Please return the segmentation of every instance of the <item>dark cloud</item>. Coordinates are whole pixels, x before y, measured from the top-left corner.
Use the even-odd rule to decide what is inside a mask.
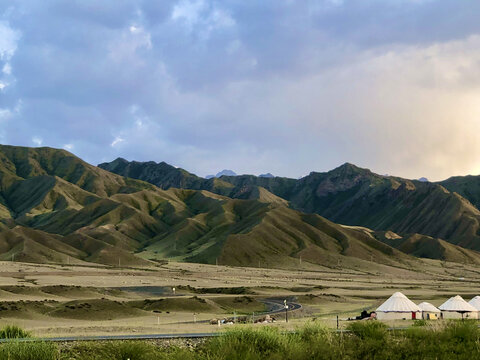
[[[480,154],[480,148],[469,134],[476,133],[480,111],[474,102],[480,83],[479,21],[480,2],[471,0],[408,0],[240,1],[181,0],[177,1],[118,0],[104,1],[46,1],[36,2],[15,0],[0,6],[0,140],[12,144],[64,147],[93,163],[110,160],[118,156],[140,160],[163,160],[204,175],[223,168],[234,168],[237,172],[260,173],[268,172],[296,177],[314,170],[325,170],[345,161],[351,161],[378,171],[414,177],[442,178],[454,173],[480,171],[476,161]]]

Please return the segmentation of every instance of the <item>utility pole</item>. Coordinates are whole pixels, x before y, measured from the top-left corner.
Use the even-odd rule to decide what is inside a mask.
[[[285,298],[284,302],[285,314],[286,323],[288,323],[288,308],[287,301]]]
[[[300,254],[299,262],[301,266],[302,263],[302,256]]]

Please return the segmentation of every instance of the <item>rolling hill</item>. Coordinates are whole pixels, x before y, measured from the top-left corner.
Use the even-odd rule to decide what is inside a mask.
[[[427,258],[458,263],[480,265],[480,253],[476,251],[463,248],[449,243],[443,240],[420,234],[414,234],[403,236],[403,237],[390,231],[384,232],[376,232],[370,231],[372,235],[377,239],[405,253],[421,258]]]
[[[228,265],[281,267],[292,268],[322,266],[370,270],[386,265],[410,269],[420,265],[418,260],[364,233],[338,225],[316,214],[306,214],[289,207],[286,200],[258,185],[235,185],[220,179],[205,180],[178,169],[160,164],[166,173],[158,172],[149,179],[165,177],[164,189],[143,181],[129,178],[88,164],[67,151],[48,148],[30,148],[0,145],[0,259],[35,262],[78,263],[94,262],[107,265],[134,266],[148,265],[166,259]],[[198,181],[221,193],[235,194],[234,198],[204,190],[175,188],[168,185],[197,184]],[[136,165],[130,167],[131,175],[143,173],[133,171]],[[116,166],[129,166],[121,161]],[[273,178],[263,178],[267,184]]]
[[[439,184],[390,176],[382,176],[348,163],[325,173],[313,172],[300,180],[277,177],[269,178],[244,175],[231,177],[222,176],[216,185],[209,180],[196,177],[191,188],[202,189],[234,198],[262,199],[262,192],[268,192],[288,202],[290,207],[299,211],[318,214],[334,222],[354,226],[363,226],[379,231],[390,230],[400,234],[411,234],[416,233],[442,239],[456,245],[471,249],[480,250],[480,212],[468,199],[477,204],[480,200],[480,182],[477,177],[453,178]],[[105,164],[99,166],[121,175],[130,176],[159,185],[158,181],[147,175],[147,165],[155,167],[160,165],[153,163],[135,163],[136,167],[145,168],[145,172],[125,173],[121,167]],[[174,168],[175,173],[180,173],[184,170]],[[162,183],[166,187],[175,185]]]
[[[451,177],[445,180],[438,183],[444,187],[451,192],[455,192],[467,199],[478,209],[480,208],[480,176],[475,176],[469,175],[467,176],[459,176]]]

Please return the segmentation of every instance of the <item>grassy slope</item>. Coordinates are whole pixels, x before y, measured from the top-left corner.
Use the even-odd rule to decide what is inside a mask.
[[[443,240],[419,234],[408,235],[404,237],[396,236],[393,238],[384,232],[377,232],[373,235],[379,240],[405,253],[418,257],[435,259],[459,263],[465,263],[479,265],[480,263],[480,253],[476,251],[463,248],[449,243]]]
[[[162,190],[145,182],[126,178],[87,164],[66,151],[47,148],[31,148],[0,146],[0,169],[4,215],[1,221],[0,243],[3,258],[39,262],[95,262],[114,265],[145,265],[151,260],[168,259],[197,262],[257,266],[259,262],[264,266],[297,267],[301,256],[305,264],[352,267],[366,266],[374,253],[377,263],[402,266],[413,260],[376,240],[344,229],[316,215],[306,215],[287,207],[287,202],[262,187],[250,187],[236,188],[238,200],[203,190],[168,189]],[[220,179],[211,179],[208,186],[228,192],[233,186]]]
[[[381,176],[347,163],[334,170],[324,173],[313,173],[299,180],[278,177],[265,178],[248,175],[230,177],[224,176],[219,179],[203,179],[179,169],[169,167],[170,176],[165,178],[159,177],[160,171],[169,165],[163,164],[130,162],[117,161],[101,166],[117,173],[148,181],[166,188],[173,186],[196,189],[200,188],[235,198],[248,199],[256,199],[272,202],[288,201],[291,207],[301,211],[318,214],[338,223],[368,227],[377,230],[391,230],[401,233],[419,233],[446,240],[463,247],[480,250],[480,212],[461,195],[465,195],[477,205],[480,201],[480,181],[477,177],[453,178],[441,184],[461,194],[452,193],[439,184],[421,182],[386,176]],[[183,180],[175,182],[170,181],[175,177]]]
[[[447,189],[452,192],[456,192],[463,197],[469,200],[475,207],[480,208],[480,176],[474,176],[470,175],[466,176],[455,176],[438,183]]]

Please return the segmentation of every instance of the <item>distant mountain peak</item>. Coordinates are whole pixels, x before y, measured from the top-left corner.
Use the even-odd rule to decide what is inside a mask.
[[[111,162],[113,163],[128,163],[128,160],[124,159],[126,158],[119,157],[117,158],[116,159]]]
[[[274,175],[270,173],[265,173],[267,174],[260,174],[259,177],[268,178],[274,178]]]
[[[429,180],[425,177],[420,177],[418,180],[418,181],[423,182],[429,182]]]
[[[216,174],[215,177],[220,178],[218,177],[225,176],[237,176],[237,175],[233,170],[225,169]]]
[[[334,174],[369,174],[372,172],[368,169],[361,168],[351,163],[347,162],[337,167],[327,173]]]

